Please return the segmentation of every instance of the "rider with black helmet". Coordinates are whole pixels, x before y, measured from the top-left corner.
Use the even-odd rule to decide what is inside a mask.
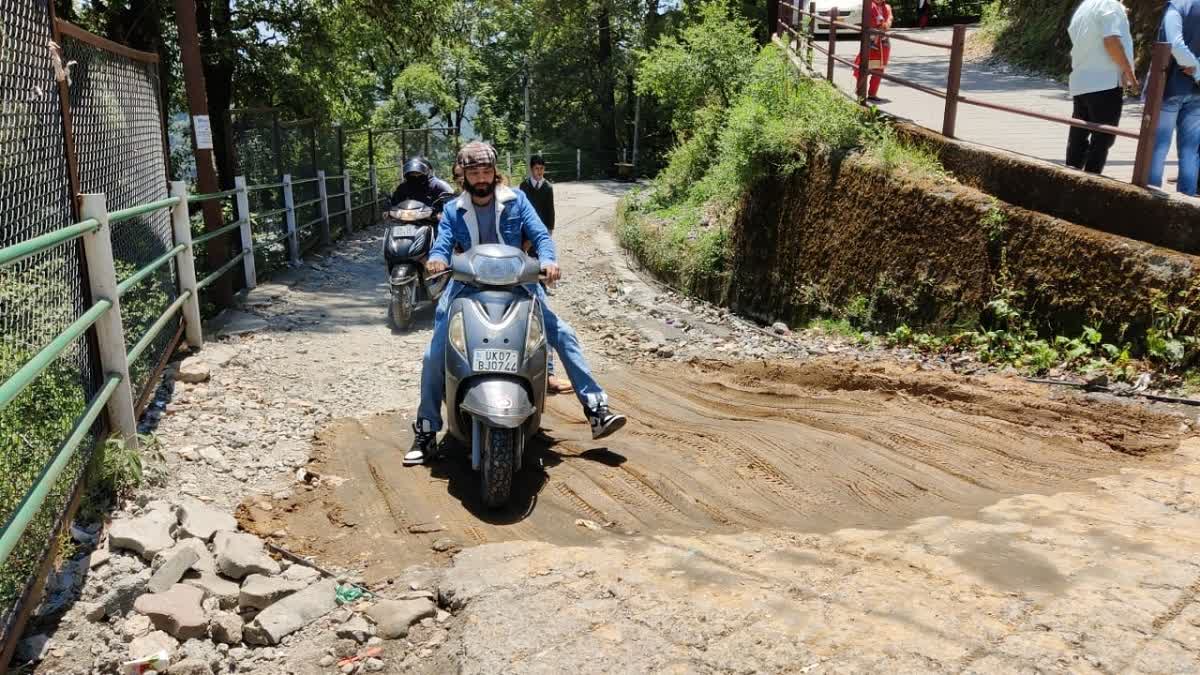
[[[424,159],[420,157],[413,157],[405,162],[403,166],[403,179],[394,192],[391,199],[393,205],[398,204],[406,200],[416,200],[433,207],[435,211],[440,211],[443,204],[455,195],[452,187],[444,181],[434,176],[431,165]]]

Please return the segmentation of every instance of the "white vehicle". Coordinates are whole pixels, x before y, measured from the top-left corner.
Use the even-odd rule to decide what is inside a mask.
[[[862,0],[815,0],[816,12],[821,18],[818,19],[815,32],[820,35],[827,35],[829,28],[828,18],[831,11],[836,7],[838,14],[837,20],[843,23],[861,25],[862,18]],[[857,35],[859,31],[854,31],[840,26],[837,30],[838,35]],[[811,0],[798,0],[798,4],[806,11],[808,11]],[[807,28],[807,21],[802,21],[801,25]],[[785,7],[782,11],[787,12],[792,11]],[[793,17],[785,17],[789,20]]]

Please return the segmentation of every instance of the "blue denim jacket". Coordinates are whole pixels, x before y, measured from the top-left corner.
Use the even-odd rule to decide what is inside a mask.
[[[497,186],[493,203],[497,211],[498,240],[510,246],[520,248],[524,240],[531,241],[543,268],[549,264],[556,263],[556,252],[553,240],[531,204],[523,193],[504,186]],[[478,243],[478,222],[469,193],[464,191],[457,199],[447,204],[443,212],[437,238],[432,248],[429,259],[448,262],[455,247],[465,252]]]

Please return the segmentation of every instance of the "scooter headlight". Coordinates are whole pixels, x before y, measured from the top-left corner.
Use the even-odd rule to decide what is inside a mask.
[[[466,342],[464,322],[462,312],[457,312],[451,318],[449,324],[449,340],[454,349],[460,354],[466,357]]]
[[[540,305],[535,303],[532,308],[530,319],[528,325],[524,351],[526,358],[530,357],[541,345],[545,340],[543,317]]]

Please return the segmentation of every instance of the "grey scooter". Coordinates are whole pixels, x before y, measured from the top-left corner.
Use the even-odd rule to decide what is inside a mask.
[[[452,257],[450,269],[453,279],[470,287],[450,305],[445,370],[448,433],[471,448],[472,468],[480,473],[483,502],[490,508],[502,507],[509,500],[514,474],[521,469],[527,440],[538,432],[545,402],[548,352],[542,309],[538,300],[521,286],[539,283],[540,263],[517,248],[489,243]]]

